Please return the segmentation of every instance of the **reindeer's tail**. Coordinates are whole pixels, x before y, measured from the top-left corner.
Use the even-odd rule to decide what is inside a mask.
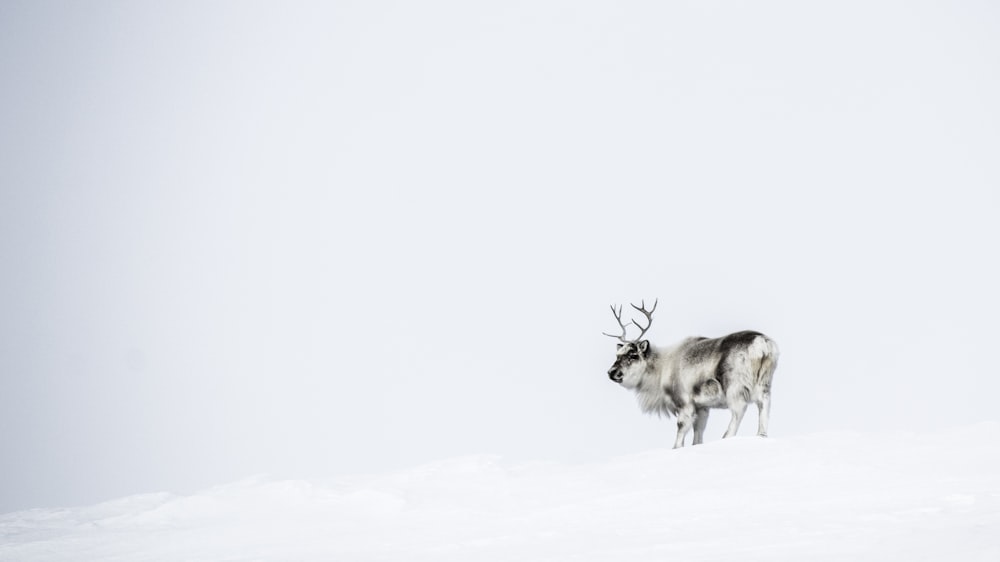
[[[766,392],[769,391],[774,372],[777,366],[779,355],[779,350],[777,344],[769,338],[760,334],[754,341],[751,347],[751,355],[752,367],[756,373],[754,385],[758,392],[762,391]]]

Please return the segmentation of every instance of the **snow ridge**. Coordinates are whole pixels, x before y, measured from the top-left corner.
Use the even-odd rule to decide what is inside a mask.
[[[920,560],[999,560],[1000,548],[1000,424],[986,423],[967,428],[927,435],[830,433],[783,439],[735,438],[675,451],[660,449],[592,464],[508,463],[491,456],[452,459],[386,475],[318,483],[253,478],[183,497],[164,493],[136,495],[83,508],[37,509],[0,515],[0,561],[57,561],[444,560],[664,560],[716,560],[740,555],[771,560],[882,560],[891,555]]]

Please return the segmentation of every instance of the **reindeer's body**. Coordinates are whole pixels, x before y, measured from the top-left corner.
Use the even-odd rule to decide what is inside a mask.
[[[758,435],[766,437],[769,418],[771,381],[778,361],[778,348],[774,341],[757,332],[745,331],[714,339],[697,337],[686,339],[675,346],[659,348],[651,346],[648,340],[630,341],[624,339],[625,327],[622,323],[623,336],[612,336],[621,339],[615,363],[608,372],[610,379],[636,392],[641,409],[645,412],[677,417],[677,434],[674,447],[682,447],[688,431],[694,429],[693,445],[702,443],[710,408],[727,408],[733,415],[724,437],[735,436],[749,402],[757,403],[759,413]],[[650,320],[652,312],[632,305]],[[620,311],[615,315],[621,324]]]

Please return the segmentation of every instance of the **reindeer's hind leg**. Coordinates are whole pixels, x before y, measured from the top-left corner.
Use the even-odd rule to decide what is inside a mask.
[[[696,410],[696,416],[694,422],[694,428],[693,445],[702,444],[705,429],[707,425],[709,414],[709,408],[700,408]]]
[[[732,415],[730,423],[727,430],[722,438],[727,438],[736,435],[747,407],[748,403],[747,397],[740,393],[737,394],[731,393],[728,397],[729,408]]]
[[[769,423],[770,399],[770,393],[769,389],[762,390],[756,400],[758,408],[759,416],[758,431],[757,436],[766,437]]]

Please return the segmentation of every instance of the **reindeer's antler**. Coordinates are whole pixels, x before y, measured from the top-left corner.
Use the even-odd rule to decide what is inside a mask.
[[[641,307],[630,303],[630,305],[645,316],[647,320],[647,326],[643,327],[633,320],[632,323],[642,331],[633,341],[640,341],[643,336],[651,326],[652,320],[652,315],[658,303],[658,299],[656,299],[652,308],[648,312],[645,308],[644,299],[641,303]]]
[[[605,333],[602,332],[602,334],[607,336],[612,337],[619,339],[623,343],[630,343],[625,337],[627,332],[626,325],[622,323],[621,318],[622,310],[623,306],[619,306],[618,310],[616,312],[614,305],[611,305],[611,309],[613,314],[618,322],[622,330],[622,335],[617,335]]]
[[[658,303],[658,298],[648,312],[645,308],[645,303],[643,299],[640,306],[630,303],[630,305],[646,317],[647,323],[645,327],[633,320],[630,322],[642,331],[636,338],[630,340],[626,339],[627,325],[622,323],[622,305],[616,310],[614,305],[611,306],[612,312],[619,324],[622,330],[622,334],[618,335],[602,333],[607,336],[617,338],[623,343],[634,343],[640,341],[643,336],[651,326],[652,320],[652,315]]]

